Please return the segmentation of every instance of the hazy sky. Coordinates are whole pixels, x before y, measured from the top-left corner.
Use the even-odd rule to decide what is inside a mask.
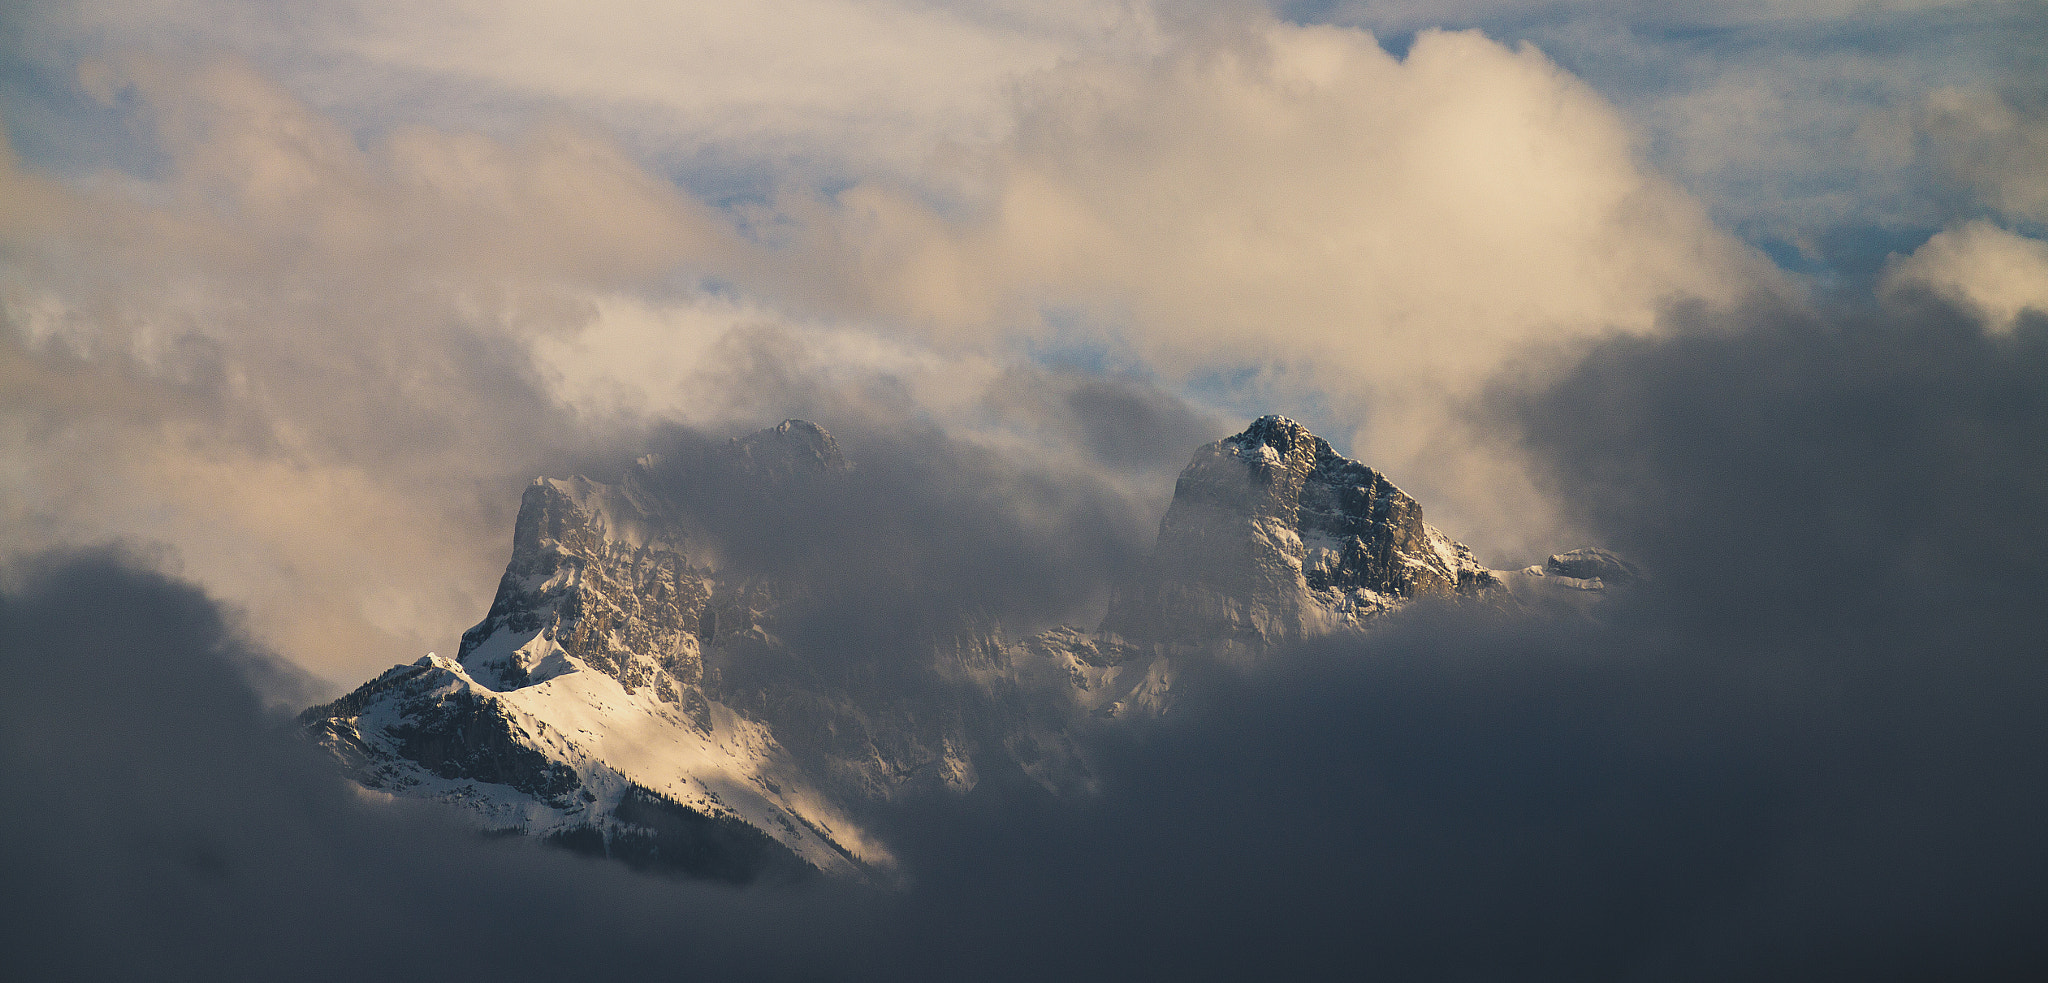
[[[2041,978],[2048,907],[2048,665],[2048,32],[2040,0],[1171,2],[846,0],[249,3],[232,0],[0,4],[0,758],[25,815],[0,845],[0,946],[43,977],[427,977],[462,970],[960,979],[1356,972],[1462,979]],[[607,476],[648,449],[806,417],[824,425],[909,508],[831,541],[849,550],[906,537],[946,602],[1055,615],[1146,545],[1189,453],[1268,411],[1294,416],[1416,495],[1434,523],[1499,568],[1590,543],[1630,552],[1661,585],[1592,627],[1424,611],[1366,639],[1284,655],[1266,677],[1212,680],[1209,704],[1102,750],[1108,792],[1082,804],[1006,787],[907,809],[886,833],[922,886],[900,895],[733,895],[468,841],[423,816],[365,812],[265,717],[265,700],[311,702],[455,641],[489,606],[522,487],[538,474]]]

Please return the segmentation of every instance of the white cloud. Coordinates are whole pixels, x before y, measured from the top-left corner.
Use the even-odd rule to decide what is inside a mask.
[[[2040,315],[2048,315],[2048,242],[2022,236],[1985,221],[1973,221],[1938,233],[1907,257],[1894,257],[1887,269],[1883,288],[1889,292],[1917,286],[1977,310],[1993,331],[2010,331],[2023,311],[2031,310]]]
[[[1325,14],[1331,21],[1396,30],[1485,23],[1508,23],[1525,25],[1582,23],[1629,24],[1646,31],[1682,28],[1794,27],[1819,23],[1867,22],[1873,17],[1967,7],[1989,8],[2021,6],[2032,0],[1710,0],[1688,4],[1659,3],[1652,0],[1336,0]]]
[[[1398,60],[1363,32],[1232,17],[1180,27],[1161,53],[1140,45],[1048,66],[1036,41],[980,66],[946,49],[953,30],[1057,36],[1061,30],[999,6],[953,15],[914,5],[840,13],[870,27],[923,17],[863,85],[830,83],[854,63],[787,61],[758,91],[782,117],[714,84],[641,109],[702,141],[761,142],[704,121],[770,119],[822,147],[860,128],[868,150],[927,167],[873,169],[853,187],[790,185],[770,208],[718,209],[658,176],[605,125],[558,111],[565,102],[636,100],[582,36],[575,56],[520,82],[542,109],[503,133],[417,123],[354,129],[318,106],[336,93],[277,81],[242,60],[115,54],[86,63],[81,85],[151,128],[163,173],[48,178],[1,154],[0,371],[22,397],[0,412],[4,534],[17,545],[122,535],[172,544],[199,580],[248,608],[258,630],[301,663],[340,680],[440,647],[481,610],[497,574],[518,489],[532,474],[627,450],[654,420],[735,421],[797,414],[799,404],[864,420],[929,418],[973,430],[982,398],[1033,346],[1099,342],[1169,385],[1250,369],[1281,412],[1318,405],[1360,452],[1430,503],[1433,519],[1493,553],[1556,546],[1545,503],[1508,456],[1460,423],[1456,402],[1530,351],[1653,326],[1658,306],[1681,296],[1727,299],[1770,279],[1765,264],[1711,224],[1697,202],[1641,164],[1632,135],[1605,100],[1541,55],[1468,34],[1425,34]],[[872,128],[874,119],[923,119],[950,86],[982,83],[1042,65],[1000,98],[972,93],[975,144],[929,128]],[[454,29],[424,13],[427,72],[484,72],[473,53],[426,51]],[[307,44],[321,52],[392,23],[369,17]],[[741,52],[756,43],[752,21],[725,27]],[[369,118],[406,119],[405,107],[371,100]],[[662,46],[637,38],[620,56],[655,58]],[[929,194],[938,185],[966,189],[942,207]]]
[[[1054,3],[930,3],[919,0],[598,0],[573,5],[521,0],[488,4],[402,0],[358,0],[306,10],[217,0],[164,0],[149,4],[79,0],[36,13],[32,22],[49,43],[93,48],[173,45],[188,50],[236,52],[254,61],[316,107],[374,129],[410,122],[479,127],[501,136],[520,131],[536,112],[571,112],[597,120],[668,167],[689,167],[703,154],[737,166],[838,182],[877,172],[909,178],[925,168],[936,145],[996,138],[1009,123],[1009,92],[1014,80],[1086,51],[1141,51],[1155,44],[1158,31],[1151,5],[1140,0],[1064,0]]]
[[[445,644],[488,600],[519,485],[534,471],[604,431],[576,428],[544,390],[528,352],[533,338],[577,327],[595,291],[644,288],[739,249],[721,217],[640,169],[599,133],[554,124],[510,142],[409,126],[366,149],[346,131],[234,59],[196,64],[135,57],[86,66],[92,89],[140,102],[170,165],[162,180],[94,178],[68,184],[33,173],[0,147],[0,335],[0,369],[11,395],[0,415],[9,490],[0,536],[17,548],[118,536],[171,544],[190,573],[247,609],[263,635],[309,666],[344,679]]]
[[[1499,498],[1512,467],[1456,458],[1473,440],[1455,434],[1451,404],[1525,352],[1619,331],[1649,331],[1661,305],[1686,296],[1722,301],[1773,282],[1766,263],[1714,226],[1694,199],[1648,170],[1612,106],[1533,49],[1504,47],[1475,34],[1424,33],[1400,61],[1361,31],[1266,24],[1251,32],[1205,35],[1154,61],[1078,63],[1043,77],[1030,92],[1016,136],[989,151],[987,205],[956,219],[934,212],[912,195],[871,183],[840,195],[829,222],[814,218],[809,267],[838,266],[837,291],[813,302],[921,323],[940,345],[983,344],[1019,333],[1049,339],[1040,311],[1079,308],[1146,364],[1179,379],[1246,366],[1280,369],[1286,398],[1330,400],[1360,426],[1354,446],[1478,519],[1481,498]],[[1483,509],[1530,527],[1541,503],[1524,499]]]
[[[1393,36],[1443,24],[1480,27],[1503,39],[1528,38],[1602,90],[1647,138],[1653,162],[1710,206],[1717,219],[1751,241],[1796,247],[1825,271],[1861,282],[1899,230],[1936,228],[1971,216],[1975,206],[1926,165],[1950,150],[1966,172],[1992,157],[2038,161],[2017,148],[2004,155],[1957,148],[1947,134],[1921,129],[1928,94],[1955,87],[2037,93],[2048,30],[2048,7],[2031,0],[1730,0],[1693,4],[1550,0],[1375,0],[1337,4],[1328,16]]]

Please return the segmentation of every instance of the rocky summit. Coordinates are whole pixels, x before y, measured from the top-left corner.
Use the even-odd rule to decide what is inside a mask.
[[[1269,416],[1198,451],[1180,477],[1149,562],[1115,590],[1102,625],[1019,633],[971,613],[943,625],[906,626],[898,648],[916,653],[917,675],[817,665],[784,639],[811,586],[721,557],[720,503],[742,500],[773,516],[776,505],[832,493],[852,468],[823,428],[796,420],[712,447],[687,461],[644,457],[614,483],[538,478],[523,495],[510,559],[490,609],[452,659],[436,655],[393,668],[338,700],[303,712],[300,724],[361,786],[380,794],[441,800],[466,810],[484,830],[525,834],[646,868],[737,882],[830,875],[886,878],[893,858],[861,821],[878,804],[910,791],[967,791],[993,766],[1060,792],[1083,794],[1093,785],[1078,731],[1170,710],[1181,672],[1208,659],[1252,664],[1272,646],[1354,630],[1418,598],[1510,597],[1537,590],[1583,597],[1641,577],[1630,563],[1604,550],[1576,550],[1515,574],[1493,571],[1424,520],[1421,506],[1387,479],[1285,417]]]
[[[1129,639],[1198,645],[1229,643],[1251,650],[1359,626],[1418,595],[1473,595],[1500,582],[1463,547],[1423,521],[1422,507],[1379,472],[1335,453],[1329,443],[1286,417],[1266,416],[1237,435],[1200,448],[1179,479],[1146,575],[1118,594],[1104,627]]]

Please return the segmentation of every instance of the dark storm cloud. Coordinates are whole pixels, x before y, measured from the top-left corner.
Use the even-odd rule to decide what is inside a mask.
[[[2048,467],[2048,325],[2037,317],[2006,339],[1989,335],[1975,319],[1923,297],[1909,297],[1887,311],[1824,316],[1768,306],[1729,314],[1693,309],[1673,313],[1669,340],[1615,341],[1598,349],[1547,392],[1499,396],[1495,405],[1518,420],[1566,506],[1620,548],[1662,570],[1674,586],[1745,612],[1741,617],[1706,617],[1716,630],[1744,634],[1848,631],[1879,641],[1900,630],[1947,636],[2039,625],[2007,618],[2048,581]]]
[[[31,569],[0,608],[7,672],[0,745],[35,818],[7,840],[9,959],[111,979],[144,967],[409,976],[532,977],[564,972],[842,979],[1226,978],[1551,979],[2022,979],[2047,969],[2048,719],[2040,599],[2048,588],[2048,326],[2036,319],[1998,337],[1951,309],[1929,306],[1834,317],[1769,309],[1673,313],[1666,338],[1602,343],[1552,387],[1495,394],[1491,409],[1525,438],[1585,520],[1652,570],[1655,580],[1587,618],[1414,608],[1370,635],[1279,654],[1255,673],[1196,672],[1169,716],[1092,736],[1101,795],[1055,797],[992,769],[974,794],[901,804],[875,825],[904,863],[906,890],[715,891],[483,844],[354,804],[261,716],[235,668],[253,658],[197,593],[97,557]],[[861,457],[882,489],[960,461],[907,433]],[[907,489],[950,510],[919,550],[959,550],[972,496]],[[926,572],[950,576],[977,561],[953,557]]]
[[[1713,721],[1662,719],[1659,712],[1700,699],[1726,704],[1746,697],[1709,674],[1640,660],[1670,652],[1594,652],[1614,642],[1589,629],[1475,623],[1461,616],[1417,617],[1364,647],[1333,645],[1294,654],[1252,676],[1216,675],[1191,681],[1200,697],[1157,724],[1104,739],[1104,796],[1077,806],[1021,794],[948,808],[908,860],[928,871],[925,937],[952,941],[918,957],[930,979],[984,973],[980,952],[1005,951],[1000,977],[1615,979],[1641,969],[1706,914],[1740,896],[1766,846],[1781,793],[1766,731],[1724,736]]]
[[[1131,500],[1105,475],[1050,459],[1019,459],[952,436],[934,425],[902,421],[845,443],[852,466],[842,473],[766,486],[753,474],[734,468],[727,442],[692,431],[672,431],[660,444],[667,448],[653,478],[670,507],[708,534],[726,577],[767,577],[780,593],[772,630],[806,666],[928,667],[934,642],[964,636],[998,621],[1017,634],[1062,621],[1091,623],[1099,618],[1111,585],[1128,574],[1149,547],[1156,518],[1148,503]]]
[[[649,442],[661,463],[652,474],[667,503],[714,544],[721,563],[735,573],[771,575],[806,588],[797,616],[820,623],[819,648],[858,651],[853,634],[872,634],[879,645],[906,637],[905,624],[951,630],[961,614],[999,619],[1012,628],[1097,620],[1111,585],[1121,580],[1149,547],[1178,471],[1198,446],[1226,434],[1225,425],[1188,403],[1140,380],[1013,366],[989,383],[973,409],[979,419],[940,421],[886,372],[849,370],[783,329],[754,327],[731,330],[721,342],[706,383],[732,394],[725,402],[737,422],[720,429],[668,426]],[[771,490],[733,464],[727,444],[784,417],[805,419],[829,431],[852,467],[828,480],[784,482]]]
[[[942,941],[910,956],[929,979],[984,975],[996,951],[1000,978],[1083,976],[1571,980],[2024,978],[2042,968],[2043,852],[2033,839],[2044,817],[2038,673],[1999,681],[2027,687],[2024,698],[1974,683],[1967,706],[1936,698],[1920,708],[1816,672],[1809,656],[1735,651],[1671,633],[1651,602],[1607,628],[1475,623],[1464,615],[1419,616],[1367,642],[1302,652],[1254,677],[1202,680],[1206,698],[1146,732],[1114,738],[1102,769],[1107,793],[1079,806],[1019,792],[942,808],[904,859],[925,872],[918,936]]]
[[[1773,309],[1672,314],[1667,339],[1607,342],[1552,388],[1497,397],[1495,407],[1524,435],[1589,525],[1648,564],[1658,580],[1588,623],[1421,611],[1367,637],[1291,654],[1253,676],[1210,678],[1156,729],[1113,738],[1103,753],[1105,796],[1082,806],[963,805],[907,861],[948,875],[933,893],[958,892],[930,936],[974,940],[933,958],[934,969],[959,971],[987,948],[1019,953],[1015,977],[1044,973],[1351,974],[1468,979],[2029,978],[2048,964],[2038,927],[2048,915],[2048,855],[2036,833],[2048,823],[2048,678],[2039,601],[2048,587],[2048,329],[2038,320],[2001,339],[1952,309],[1927,305],[1837,317]]]
[[[580,972],[747,978],[757,950],[768,975],[786,977],[816,961],[816,942],[841,935],[794,931],[829,908],[836,925],[859,922],[858,910],[821,891],[810,897],[734,892],[652,880],[511,844],[485,844],[413,809],[369,806],[344,788],[331,768],[264,712],[242,673],[265,661],[199,591],[140,569],[116,552],[45,556],[14,564],[0,606],[0,749],[14,810],[0,852],[0,965],[12,979],[335,979],[564,978]]]
[[[2048,853],[2037,837],[2048,819],[2048,661],[2041,644],[2048,571],[2048,325],[2037,320],[2002,338],[1957,311],[1925,302],[1880,313],[1828,315],[1764,308],[1671,314],[1666,338],[1603,343],[1552,388],[1495,395],[1501,422],[1523,434],[1584,520],[1647,563],[1657,579],[1587,619],[1450,609],[1411,611],[1370,635],[1285,653],[1249,676],[1218,672],[1187,681],[1190,700],[1157,724],[1102,735],[1096,749],[1105,794],[1077,805],[993,787],[920,817],[903,856],[925,879],[918,968],[935,977],[985,974],[985,953],[1005,952],[997,976],[1380,976],[1393,979],[2025,979],[2048,970]]]

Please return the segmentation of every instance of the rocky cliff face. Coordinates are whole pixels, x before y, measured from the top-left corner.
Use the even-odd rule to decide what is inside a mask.
[[[1424,595],[1475,594],[1499,583],[1467,550],[1424,522],[1421,506],[1377,471],[1336,454],[1328,443],[1287,418],[1268,415],[1241,433],[1201,448],[1179,479],[1147,575],[1118,594],[1103,627],[1127,639],[1197,645],[1228,641],[1253,650],[1362,625],[1407,600]]]
[[[464,635],[458,660],[495,685],[512,688],[528,685],[543,668],[529,659],[533,652],[505,646],[514,639],[539,635],[556,644],[562,654],[617,680],[630,693],[649,687],[665,703],[685,702],[703,678],[700,630],[711,596],[705,572],[692,565],[678,531],[658,525],[636,500],[631,483],[615,490],[580,479],[539,481],[527,488],[515,528],[513,554],[488,615]]]
[[[839,808],[815,794],[809,771],[761,719],[733,710],[708,685],[705,654],[713,647],[740,648],[768,637],[760,622],[775,590],[753,578],[720,576],[709,541],[660,492],[663,462],[643,458],[613,486],[580,478],[536,480],[524,493],[506,571],[487,616],[465,634],[456,660],[434,656],[392,670],[340,700],[301,715],[307,729],[368,789],[460,802],[490,828],[517,830],[648,866],[737,880],[808,870],[855,874],[887,859]],[[794,421],[719,448],[697,466],[722,470],[731,486],[767,489],[845,470],[831,437],[815,426]]]
[[[1539,580],[1590,590],[1634,571],[1613,555],[1588,550],[1552,557],[1552,570],[1497,575],[1423,520],[1421,506],[1385,479],[1286,418],[1268,417],[1199,451],[1180,479],[1150,566],[1117,590],[1104,625],[1019,635],[969,614],[950,624],[907,627],[899,648],[915,654],[920,683],[810,661],[783,641],[783,621],[811,587],[725,566],[701,513],[680,506],[679,483],[711,474],[717,495],[750,497],[773,508],[796,493],[829,495],[851,470],[828,433],[798,420],[729,442],[687,465],[646,457],[614,484],[541,478],[524,493],[510,561],[488,615],[465,635],[457,659],[434,656],[395,669],[301,718],[305,729],[368,789],[462,804],[487,828],[517,830],[645,866],[737,880],[815,870],[854,875],[887,869],[888,850],[861,831],[862,810],[912,788],[967,790],[990,763],[1019,770],[1055,790],[1087,789],[1092,781],[1073,735],[1090,720],[1170,710],[1180,670],[1202,658],[1256,659],[1268,646],[1358,628],[1417,596],[1473,596]]]

